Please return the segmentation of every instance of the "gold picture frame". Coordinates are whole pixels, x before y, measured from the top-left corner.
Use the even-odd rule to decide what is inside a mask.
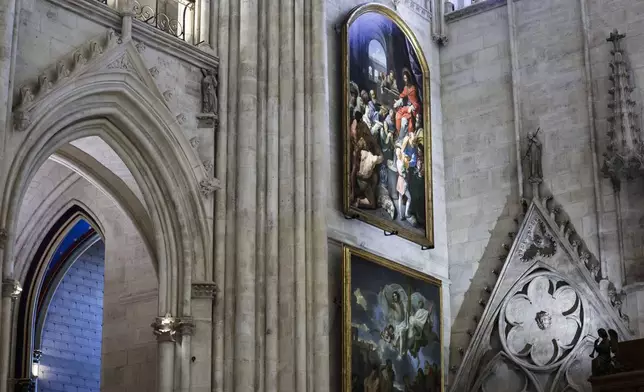
[[[345,102],[342,110],[343,142],[343,211],[346,217],[359,219],[382,229],[387,234],[394,234],[429,248],[434,248],[431,137],[431,109],[429,65],[417,40],[411,30],[395,11],[381,4],[367,4],[355,8],[349,15],[342,28],[342,79]],[[366,143],[362,144],[360,135],[365,135]],[[371,27],[381,26],[380,30]]]
[[[372,383],[377,376],[379,383],[392,381],[391,387],[396,386],[400,391],[423,382],[423,390],[444,392],[444,375],[442,285],[440,280],[411,269],[384,258],[347,245],[343,245],[343,317],[342,350],[343,354],[342,377],[343,392],[363,391],[365,384]],[[406,336],[404,343],[399,336]],[[397,316],[406,315],[403,319]],[[412,373],[415,377],[411,380]]]

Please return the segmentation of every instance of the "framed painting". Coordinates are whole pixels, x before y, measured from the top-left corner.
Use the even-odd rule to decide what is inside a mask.
[[[404,392],[443,392],[442,293],[440,281],[367,252],[345,245],[343,249],[343,392],[381,391]]]
[[[343,198],[344,212],[347,217],[359,219],[383,229],[388,234],[395,234],[429,248],[433,248],[433,225],[429,69],[419,44],[409,28],[393,10],[380,4],[366,4],[352,11],[343,28],[343,92],[346,100],[343,106],[344,164]]]

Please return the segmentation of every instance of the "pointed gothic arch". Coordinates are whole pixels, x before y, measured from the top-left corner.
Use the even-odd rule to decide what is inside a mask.
[[[204,176],[202,165],[191,152],[189,145],[175,119],[164,104],[140,79],[122,70],[91,73],[78,77],[74,83],[63,86],[53,93],[44,97],[30,112],[31,122],[25,131],[26,139],[18,150],[10,169],[3,197],[2,226],[7,228],[10,238],[5,249],[5,260],[11,260],[12,248],[11,234],[15,232],[17,211],[30,180],[44,161],[63,145],[82,137],[99,136],[121,157],[139,185],[149,207],[153,227],[156,234],[155,249],[159,262],[160,314],[167,312],[178,314],[180,301],[189,301],[189,273],[195,260],[207,266],[209,229],[204,219],[205,210],[198,191],[198,176]],[[182,285],[188,298],[179,299]],[[5,262],[5,268],[11,269],[11,263]],[[184,283],[179,281],[183,275]]]
[[[36,249],[22,278],[23,286],[23,292],[18,301],[15,317],[16,323],[13,359],[14,369],[14,378],[18,380],[30,378],[32,355],[35,350],[40,348],[39,323],[41,327],[44,320],[42,313],[46,311],[50,299],[56,289],[57,283],[65,272],[73,262],[73,258],[69,257],[59,266],[58,271],[49,270],[50,264],[56,252],[68,234],[79,221],[83,220],[89,224],[88,236],[76,245],[86,249],[86,245],[94,243],[104,237],[99,225],[91,213],[77,203],[72,203],[49,227]]]
[[[72,74],[63,67],[57,67],[58,74],[55,85],[39,86],[36,97],[28,90],[21,90],[23,100],[14,109],[13,131],[9,135],[9,166],[0,206],[0,226],[7,235],[2,253],[3,275],[6,279],[14,279],[14,246],[20,207],[29,183],[42,164],[62,147],[74,140],[90,136],[99,136],[118,155],[133,176],[143,195],[150,219],[158,274],[158,317],[170,315],[184,319],[191,317],[191,286],[193,274],[211,280],[212,270],[211,232],[207,212],[200,191],[200,181],[209,180],[206,172],[179,125],[186,117],[182,114],[175,116],[169,108],[131,40],[115,39],[113,31],[108,31],[107,43],[103,49],[94,39],[89,46],[89,60],[85,60],[82,50],[75,51]],[[174,368],[174,346],[164,344],[159,362]],[[4,344],[0,360],[0,382],[7,377],[10,352]],[[173,385],[174,371],[159,373],[158,388],[164,391]],[[184,358],[175,364],[187,380],[190,376],[189,362]],[[188,352],[190,344],[186,337]]]

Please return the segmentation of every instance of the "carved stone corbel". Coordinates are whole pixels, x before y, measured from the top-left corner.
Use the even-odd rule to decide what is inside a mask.
[[[11,279],[5,279],[2,283],[2,297],[5,298],[9,297],[13,300],[17,299],[22,291],[22,287],[21,287],[19,282],[15,280]]]
[[[215,191],[221,188],[221,185],[219,180],[211,177],[212,178],[205,179],[200,181],[199,185],[200,187],[200,191],[204,197],[206,197],[210,195]]]

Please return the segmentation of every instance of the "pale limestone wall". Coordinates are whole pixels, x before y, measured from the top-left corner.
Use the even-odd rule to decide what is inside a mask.
[[[76,177],[54,198],[47,198],[46,188],[41,189],[37,186],[31,186],[26,198],[30,203],[22,206],[21,214],[36,214],[35,219],[42,221],[52,220],[52,215],[67,207],[71,200],[77,200],[94,215],[105,232],[105,287],[104,298],[101,390],[105,392],[116,391],[153,391],[155,387],[156,372],[148,369],[156,369],[156,353],[157,343],[150,326],[157,314],[158,302],[156,274],[146,246],[132,223],[112,200],[84,179],[67,169],[55,169],[60,165],[50,160],[41,167],[35,178],[43,178],[43,174],[58,173],[57,177],[49,177],[52,183],[59,183],[70,174]],[[45,187],[50,183],[42,180]]]
[[[121,20],[115,23],[107,22],[104,26],[46,0],[23,0],[21,9],[15,79],[13,87],[14,103],[18,102],[19,87],[28,84],[34,84],[43,73],[47,73],[50,81],[55,84],[56,80],[51,70],[59,60],[69,60],[73,51],[86,45],[92,38],[103,44],[108,27],[120,32]],[[202,161],[214,161],[214,133],[212,127],[198,128],[196,115],[201,112],[201,86],[202,74],[199,68],[184,58],[184,54],[172,50],[162,52],[151,47],[144,42],[137,47],[149,70],[153,68],[159,73],[154,77],[159,90],[163,93],[169,107],[184,131],[187,138],[199,137],[198,155]],[[134,34],[133,38],[140,44],[142,38]],[[143,24],[135,19],[134,24]],[[97,4],[94,0],[87,0]]]
[[[478,303],[479,299],[486,299],[485,286],[493,287],[496,278],[492,270],[501,268],[502,244],[512,244],[507,233],[517,231],[513,220],[519,209],[519,200],[509,32],[507,6],[502,6],[448,22],[449,42],[441,51],[442,100],[445,129],[445,162],[450,272],[452,299],[452,361],[461,358],[454,348],[467,346],[469,338],[466,332],[475,328],[474,316],[479,316],[483,308]],[[597,220],[602,225],[601,258],[609,262],[609,270],[619,270],[619,259],[614,199],[610,183],[599,175],[596,184],[592,165],[591,134],[583,45],[581,1],[516,1],[516,38],[517,80],[521,141],[524,155],[526,134],[541,126],[540,139],[543,145],[544,192],[552,195],[594,257],[600,258],[600,239]],[[605,40],[614,27],[626,33],[626,51],[633,70],[636,89],[634,96],[641,111],[644,76],[644,51],[641,36],[644,31],[644,7],[638,2],[589,0],[590,58],[596,115],[597,157],[600,166],[607,129],[610,47]],[[642,230],[641,181],[626,185],[622,193],[627,277],[626,283],[637,281],[642,259]],[[635,304],[630,304],[631,319],[639,319]],[[595,188],[600,192],[599,204],[595,200]]]
[[[331,188],[328,206],[328,234],[330,239],[329,250],[331,300],[342,300],[341,247],[340,242],[358,247],[433,276],[444,281],[443,292],[443,331],[450,331],[450,290],[448,276],[445,197],[443,157],[443,116],[441,112],[441,106],[438,47],[432,40],[430,21],[416,13],[404,2],[400,3],[397,11],[413,31],[420,44],[430,68],[431,114],[435,248],[423,251],[420,246],[398,237],[384,237],[382,230],[360,221],[345,219],[342,213],[342,167],[343,163],[342,148],[342,107],[344,100],[341,88],[342,67],[341,58],[341,35],[335,30],[343,24],[351,9],[365,2],[357,0],[345,1],[327,0],[328,44],[328,60],[329,112],[331,128],[330,150],[331,156]],[[332,307],[330,312],[331,324],[331,364],[340,364],[341,324],[341,313],[338,307]],[[332,374],[331,390],[340,380],[340,373]],[[449,333],[445,333],[443,344],[447,355],[449,344]],[[391,1],[380,1],[381,3],[393,8]],[[333,371],[339,371],[339,366],[332,366]],[[445,369],[449,366],[446,360]]]
[[[106,28],[77,14],[59,7],[45,0],[23,0],[20,15],[20,23],[18,33],[18,50],[16,60],[16,67],[14,87],[14,92],[19,91],[20,86],[29,81],[36,79],[44,71],[91,39],[97,37],[104,32]]]

